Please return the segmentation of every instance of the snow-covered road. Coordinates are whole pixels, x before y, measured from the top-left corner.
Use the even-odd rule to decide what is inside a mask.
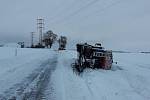
[[[18,55],[14,57],[14,48],[0,48],[0,54],[4,56],[0,56],[0,100],[32,100],[150,100],[150,85],[149,87],[150,81],[150,61],[149,63],[150,56],[149,54],[131,53],[114,53],[114,60],[118,62],[118,65],[113,65],[112,70],[103,70],[99,69],[97,70],[86,69],[80,76],[73,72],[71,65],[74,61],[77,55],[75,51],[54,51],[46,49],[18,49]]]
[[[115,53],[114,56],[114,60],[118,62],[118,64],[117,65],[113,64],[112,70],[104,70],[100,69],[96,70],[92,70],[88,69],[84,71],[84,73],[79,76],[75,74],[72,70],[71,66],[70,66],[76,56],[76,52],[70,51],[64,51],[59,54],[58,63],[57,69],[54,72],[52,76],[52,81],[54,85],[53,87],[55,91],[53,92],[55,97],[53,100],[150,100],[150,85],[149,87],[150,81],[150,64],[149,60],[150,56],[149,54],[131,53],[119,53]]]

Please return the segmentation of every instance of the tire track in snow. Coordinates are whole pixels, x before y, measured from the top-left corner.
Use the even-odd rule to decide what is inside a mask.
[[[90,88],[91,83],[91,81],[90,83],[88,79],[84,79],[84,82],[91,96],[94,97],[94,93],[91,87]]]
[[[127,71],[122,71],[121,75],[122,73],[122,75],[127,81],[129,85],[133,90],[136,94],[142,97],[143,97],[144,100],[150,100],[150,94],[149,96],[150,90],[150,88],[145,86],[148,86],[149,82],[145,79],[145,77],[139,74],[136,74],[136,76],[133,72],[133,74]],[[143,85],[146,84],[148,85]]]
[[[51,73],[55,70],[57,63],[57,53],[53,58],[49,59],[46,61],[44,62],[46,63],[41,64],[41,66],[37,69],[25,79],[22,82],[15,85],[11,88],[6,91],[5,91],[3,95],[0,95],[0,100],[39,100],[44,99],[45,96],[44,95],[45,87],[46,89],[48,82],[49,84]]]

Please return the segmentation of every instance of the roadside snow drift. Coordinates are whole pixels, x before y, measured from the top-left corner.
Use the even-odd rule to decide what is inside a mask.
[[[54,51],[51,51],[47,49],[43,50],[44,49],[21,49],[17,48],[17,57],[15,53],[16,52],[16,48],[0,48],[0,55],[3,55],[1,56],[0,57],[0,95],[0,100],[7,100],[13,98],[13,95],[16,99],[17,95],[25,94],[22,92],[25,92],[28,88],[33,87],[32,84],[36,84],[40,79],[39,77],[40,77],[45,74],[41,74],[44,73],[44,72],[48,65],[49,66],[53,59],[55,54]]]

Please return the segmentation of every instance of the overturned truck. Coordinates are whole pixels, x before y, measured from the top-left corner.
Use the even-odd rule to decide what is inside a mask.
[[[100,43],[96,43],[95,46],[90,45],[86,43],[82,44],[77,44],[76,47],[77,47],[78,57],[74,65],[75,65],[75,69],[79,72],[81,72],[86,68],[93,68],[91,69],[99,68],[107,70],[111,69],[112,64],[113,62],[113,58],[112,51],[110,50],[106,50],[102,47]]]

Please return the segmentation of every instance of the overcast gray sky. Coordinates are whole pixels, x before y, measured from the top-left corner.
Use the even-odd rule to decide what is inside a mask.
[[[7,42],[14,42],[23,40],[24,41],[30,40],[30,32],[35,31],[36,33],[36,20],[39,16],[45,19],[45,31],[52,30],[56,33],[61,35],[65,35],[72,39],[79,40],[97,41],[101,41],[107,48],[133,50],[150,50],[150,39],[149,41],[150,33],[150,0],[0,0],[0,41]]]

